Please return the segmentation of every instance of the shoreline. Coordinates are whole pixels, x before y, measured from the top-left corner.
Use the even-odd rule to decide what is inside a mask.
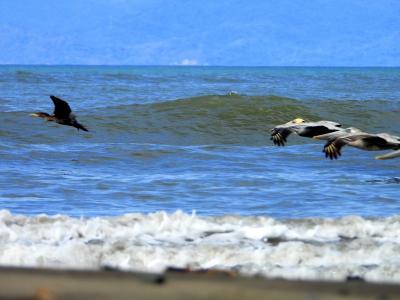
[[[172,299],[304,299],[364,299],[400,299],[400,285],[381,283],[371,283],[358,280],[343,282],[315,281],[295,281],[279,279],[266,279],[262,277],[245,277],[232,273],[215,270],[207,270],[199,272],[193,272],[182,269],[171,269],[161,274],[157,274],[121,271],[112,269],[96,271],[29,268],[0,267],[0,299],[28,299],[45,300],[68,299],[161,299],[165,300]]]

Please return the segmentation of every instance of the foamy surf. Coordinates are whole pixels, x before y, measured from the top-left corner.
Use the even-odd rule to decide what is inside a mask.
[[[174,213],[157,212],[149,214],[133,213],[115,217],[76,218],[60,215],[53,216],[41,215],[35,216],[15,215],[3,209],[0,213],[0,265],[90,269],[97,269],[108,266],[129,270],[152,272],[161,272],[167,267],[215,268],[240,271],[244,275],[259,275],[292,279],[313,279],[342,280],[349,276],[359,276],[370,281],[400,282],[400,262],[397,257],[400,252],[400,216],[372,219],[351,216],[335,219],[313,219],[281,220],[265,217],[224,216],[220,217],[203,217],[178,211]]]

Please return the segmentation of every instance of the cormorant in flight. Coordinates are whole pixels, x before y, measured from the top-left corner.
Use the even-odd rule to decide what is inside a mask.
[[[55,105],[54,111],[52,116],[47,113],[43,112],[32,113],[31,116],[43,118],[49,121],[54,121],[59,124],[71,126],[84,131],[89,131],[85,127],[78,122],[69,105],[66,101],[52,95],[50,97]]]

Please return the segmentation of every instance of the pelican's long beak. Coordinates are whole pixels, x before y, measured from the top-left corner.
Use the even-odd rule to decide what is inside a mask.
[[[335,132],[325,133],[327,134],[318,135],[314,136],[313,139],[322,140],[328,140],[332,138],[336,138],[342,135],[342,131],[333,131]]]
[[[320,140],[324,140],[326,135],[327,134],[322,134],[324,135],[319,135],[311,137],[314,139]]]
[[[384,155],[380,156],[376,156],[375,159],[380,160],[390,159],[388,157],[384,157],[386,156]]]
[[[36,113],[32,113],[28,115],[30,115],[30,116],[34,117],[38,117],[40,116]]]
[[[395,158],[400,157],[400,150],[398,150],[396,151],[390,152],[386,154],[374,157],[376,158],[374,159],[382,160],[391,159]]]

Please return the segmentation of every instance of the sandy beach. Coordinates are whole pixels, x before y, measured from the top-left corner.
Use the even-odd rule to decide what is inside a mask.
[[[17,268],[1,267],[0,272],[0,299],[36,299],[45,300],[68,299],[161,299],[281,299],[400,299],[400,286],[396,285],[367,283],[360,281],[339,282],[291,281],[276,279],[238,277],[233,274],[215,271],[199,272],[168,271],[163,274],[156,274],[124,272],[114,270],[96,271],[86,271],[64,270]]]

